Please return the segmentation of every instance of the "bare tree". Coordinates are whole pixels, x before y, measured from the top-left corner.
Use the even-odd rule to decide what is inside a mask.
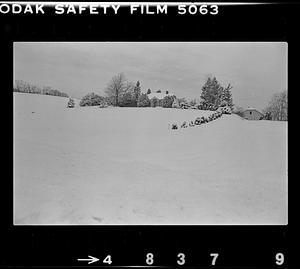
[[[280,121],[287,121],[288,117],[288,111],[287,95],[287,91],[283,91],[283,92],[276,94],[273,95],[271,100],[268,105],[264,110],[264,114],[269,116],[271,120]]]
[[[120,97],[124,92],[127,88],[128,84],[126,80],[125,75],[122,73],[118,73],[120,74],[115,75],[108,84],[105,90],[107,97],[112,98],[115,100],[115,105],[118,106],[119,104],[119,99]]]

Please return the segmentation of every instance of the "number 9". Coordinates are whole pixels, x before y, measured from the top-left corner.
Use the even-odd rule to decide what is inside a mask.
[[[276,259],[276,264],[278,265],[282,265],[284,262],[284,257],[283,253],[277,253],[275,257]]]

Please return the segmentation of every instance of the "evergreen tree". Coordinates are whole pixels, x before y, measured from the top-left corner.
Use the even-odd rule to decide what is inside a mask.
[[[141,82],[137,81],[136,86],[134,88],[134,97],[136,105],[137,107],[137,103],[140,95],[141,95],[141,90],[140,83]]]
[[[233,88],[229,83],[228,86],[226,88],[222,88],[222,90],[220,96],[220,106],[229,106],[232,110],[233,106],[233,102],[232,98],[231,89]]]
[[[202,88],[202,90],[200,98],[202,99],[205,106],[206,107],[210,109],[214,109],[220,105],[220,96],[222,91],[222,87],[221,86],[218,82],[216,78],[216,77],[211,78],[209,76],[206,82]]]
[[[147,94],[151,94],[151,90],[150,87],[147,91]]]

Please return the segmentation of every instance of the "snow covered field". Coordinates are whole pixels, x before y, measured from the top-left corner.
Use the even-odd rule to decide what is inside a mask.
[[[198,116],[211,113],[206,111],[153,108],[120,108],[76,107],[72,109],[66,109],[68,98],[28,94],[14,93],[14,224],[287,224],[287,122],[255,121],[243,120],[235,115],[224,115],[219,119],[204,125],[175,130],[168,128],[170,123],[194,120]]]

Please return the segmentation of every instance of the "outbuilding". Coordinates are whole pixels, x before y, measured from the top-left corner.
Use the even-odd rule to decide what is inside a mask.
[[[247,108],[247,109],[243,111],[243,116],[245,119],[252,120],[259,120],[263,119],[263,114],[256,109],[254,108]]]

